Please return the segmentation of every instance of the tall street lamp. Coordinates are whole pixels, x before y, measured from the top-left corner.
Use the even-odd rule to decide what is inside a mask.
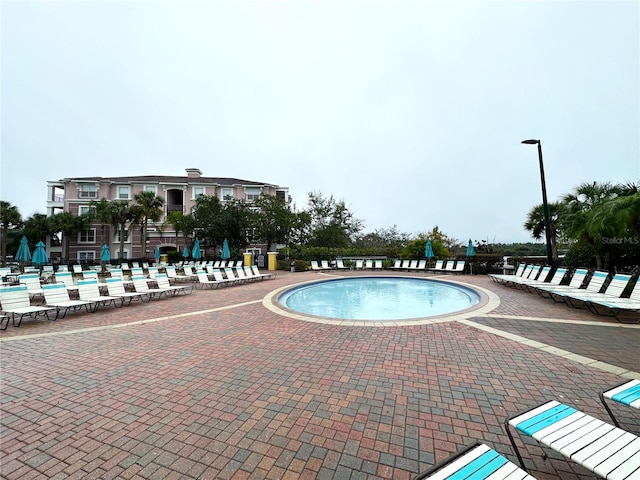
[[[553,259],[551,239],[551,234],[549,212],[547,199],[545,177],[544,172],[542,150],[541,145],[541,141],[536,139],[528,139],[521,142],[523,144],[527,144],[532,145],[537,144],[540,170],[543,205],[545,229],[547,256],[547,264],[552,267],[553,265]]]

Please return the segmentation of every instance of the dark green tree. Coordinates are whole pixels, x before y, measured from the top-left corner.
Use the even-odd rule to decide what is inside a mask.
[[[103,197],[98,201],[92,200],[90,203],[90,213],[93,219],[97,220],[101,226],[101,236],[100,241],[101,245],[106,243],[105,238],[105,234],[106,226],[111,224],[111,218],[110,203],[107,199]]]
[[[564,209],[561,222],[563,231],[567,238],[574,241],[578,245],[588,245],[593,249],[597,269],[609,269],[611,249],[609,244],[602,239],[614,233],[611,226],[597,221],[598,211],[605,203],[618,197],[622,191],[622,186],[609,183],[592,182],[580,184],[570,193],[563,196]]]
[[[148,253],[146,246],[147,242],[148,228],[149,221],[156,222],[162,218],[163,212],[162,208],[164,204],[164,199],[158,196],[154,192],[148,191],[144,191],[137,193],[134,197],[135,204],[133,208],[135,216],[134,222],[141,226],[141,251],[145,258]]]
[[[69,212],[62,212],[48,217],[49,228],[49,232],[54,233],[60,232],[62,235],[63,257],[68,263],[69,259],[69,251],[72,237],[80,232],[89,228],[91,224],[91,215],[83,215],[77,216]]]
[[[175,231],[176,237],[176,250],[179,250],[178,237],[181,232],[183,236],[190,235],[193,231],[193,219],[190,214],[186,215],[179,211],[171,211],[167,216],[163,225],[171,225]]]
[[[550,231],[550,238],[552,249],[552,255],[555,264],[557,264],[558,254],[558,243],[561,236],[561,221],[565,205],[561,202],[553,202],[548,204]],[[537,240],[546,239],[544,213],[544,208],[542,204],[534,206],[527,216],[527,219],[524,224],[524,228],[530,231],[533,238]]]
[[[4,265],[6,263],[7,247],[9,240],[9,232],[19,228],[22,224],[22,218],[18,208],[5,201],[0,201],[0,246],[2,261]]]
[[[192,220],[192,233],[200,240],[203,245],[214,249],[221,244],[225,236],[229,234],[227,230],[228,228],[223,204],[217,196],[203,195],[198,198],[191,214]]]
[[[110,213],[111,223],[119,234],[119,257],[121,261],[123,260],[125,237],[125,233],[129,225],[131,225],[135,218],[135,210],[128,200],[112,200],[109,207]]]
[[[356,234],[362,230],[363,226],[363,221],[356,218],[346,205],[343,200],[337,200],[332,196],[326,198],[319,192],[310,192],[308,195],[308,203],[307,212],[311,220],[309,236],[309,246],[318,246],[344,248],[349,246]]]
[[[296,225],[298,219],[296,213],[292,210],[290,202],[284,200],[271,195],[263,195],[252,203],[252,210],[256,207],[253,229],[256,238],[253,240],[260,240],[267,244],[267,251],[271,251],[271,246],[275,243],[280,243],[287,244]]]
[[[36,213],[30,217],[23,223],[22,234],[26,236],[30,245],[34,245],[40,241],[45,241],[47,236],[51,233],[50,228],[51,227],[48,215]]]

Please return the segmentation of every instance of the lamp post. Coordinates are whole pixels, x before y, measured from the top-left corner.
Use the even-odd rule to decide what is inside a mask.
[[[541,145],[541,141],[536,139],[528,139],[521,142],[523,144],[527,144],[532,145],[537,144],[540,170],[543,205],[544,216],[545,230],[547,257],[547,264],[552,267],[553,265],[553,259],[551,239],[550,219],[547,199],[545,177],[544,172],[542,150]]]

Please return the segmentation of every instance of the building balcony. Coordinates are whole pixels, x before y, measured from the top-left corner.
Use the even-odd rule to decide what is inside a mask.
[[[166,207],[166,212],[168,215],[171,211],[172,212],[176,211],[184,213],[184,205],[182,204],[167,204]]]

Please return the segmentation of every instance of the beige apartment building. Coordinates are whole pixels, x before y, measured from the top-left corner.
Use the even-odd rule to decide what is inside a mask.
[[[125,246],[121,255],[119,251],[120,245],[119,231],[109,225],[104,241],[109,245],[111,259],[148,257],[152,258],[156,247],[163,253],[177,248],[185,239],[177,238],[172,226],[165,224],[166,215],[175,210],[188,215],[200,195],[217,196],[222,202],[232,199],[251,202],[262,195],[271,195],[288,199],[288,188],[266,183],[233,178],[205,177],[198,168],[186,168],[186,176],[162,176],[156,175],[113,177],[87,177],[65,178],[55,181],[48,181],[47,216],[67,211],[77,216],[89,210],[91,201],[97,201],[103,198],[110,200],[133,200],[136,194],[143,191],[150,191],[164,199],[164,215],[157,223],[150,222],[148,226],[148,239],[146,251],[141,251],[139,227],[133,227],[131,232],[125,232]],[[76,238],[69,239],[69,262],[91,262],[100,260],[102,247],[101,224],[94,224],[90,229],[79,233]],[[62,242],[52,237],[47,243],[47,254],[53,260],[60,260],[64,254]],[[266,255],[263,246],[255,245],[245,249],[257,258]]]

